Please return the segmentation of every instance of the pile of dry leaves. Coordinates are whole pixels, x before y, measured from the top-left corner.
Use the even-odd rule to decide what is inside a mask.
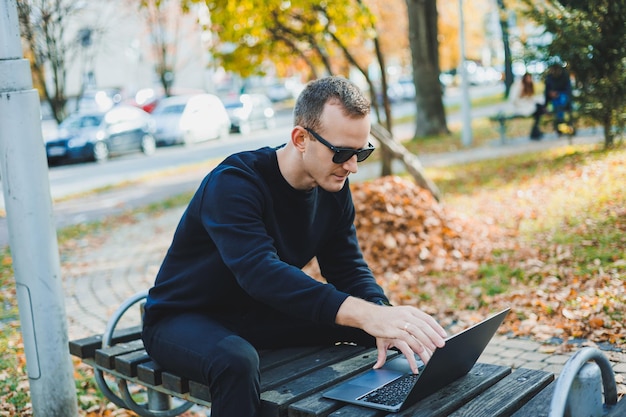
[[[352,185],[354,201],[357,212],[356,225],[364,256],[392,303],[414,305],[436,316],[451,333],[479,320],[495,310],[508,306],[513,310],[499,331],[515,336],[528,336],[540,341],[559,341],[584,340],[590,343],[610,343],[623,349],[626,332],[623,322],[611,318],[611,312],[623,310],[625,306],[616,304],[615,299],[602,297],[603,291],[611,291],[611,284],[620,288],[623,284],[608,273],[597,276],[578,275],[575,269],[567,270],[554,259],[543,259],[537,247],[528,247],[521,243],[514,228],[503,227],[489,218],[468,218],[438,203],[427,190],[422,189],[410,180],[391,176]],[[507,266],[499,276],[485,278],[482,266],[494,263]],[[585,309],[568,308],[571,300],[577,299],[576,305],[580,305],[583,296]],[[509,271],[522,271],[523,280]]]

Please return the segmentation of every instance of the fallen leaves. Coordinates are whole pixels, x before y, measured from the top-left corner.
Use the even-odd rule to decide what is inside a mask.
[[[378,280],[394,304],[411,304],[437,316],[440,321],[453,329],[463,327],[481,319],[491,311],[508,306],[513,309],[500,331],[516,336],[529,336],[541,341],[562,342],[573,339],[587,339],[594,343],[608,342],[622,348],[626,347],[624,321],[626,282],[623,276],[623,259],[615,260],[615,270],[598,273],[581,273],[574,261],[573,248],[563,244],[551,244],[549,237],[537,236],[547,250],[543,253],[535,242],[526,242],[519,238],[519,224],[504,222],[498,219],[498,211],[521,212],[523,216],[534,216],[538,210],[529,203],[510,207],[512,201],[504,196],[496,203],[477,200],[475,204],[485,210],[479,215],[460,214],[452,208],[439,203],[426,191],[407,179],[391,176],[364,183],[352,184],[352,191],[357,214],[356,225],[364,256]],[[505,281],[505,291],[492,294],[476,284],[484,276],[480,267],[492,263],[508,265],[499,279]],[[527,189],[523,194],[538,200],[540,191]],[[506,273],[515,270],[522,271],[523,280]]]

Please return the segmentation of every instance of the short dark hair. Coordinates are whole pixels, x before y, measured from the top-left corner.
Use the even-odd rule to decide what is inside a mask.
[[[359,88],[353,83],[345,78],[337,76],[330,76],[311,81],[308,83],[298,97],[293,111],[294,117],[294,124],[313,129],[319,129],[321,116],[326,103],[335,101],[342,107],[345,115],[352,118],[360,118],[369,115],[370,111],[370,103]]]

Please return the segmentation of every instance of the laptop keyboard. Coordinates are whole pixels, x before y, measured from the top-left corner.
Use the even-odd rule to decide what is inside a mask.
[[[359,398],[359,400],[389,406],[394,406],[404,401],[413,386],[417,380],[419,376],[418,374],[408,374],[370,392]]]

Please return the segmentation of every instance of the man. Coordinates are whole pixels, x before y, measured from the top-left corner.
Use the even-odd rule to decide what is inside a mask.
[[[572,87],[569,74],[565,68],[559,64],[555,63],[549,66],[545,81],[545,103],[546,105],[560,96],[565,96],[568,102],[572,94]]]
[[[353,84],[341,77],[329,77],[308,83],[294,107],[294,124],[289,142],[278,148],[263,148],[231,155],[206,176],[183,215],[145,306],[143,338],[147,351],[162,367],[209,385],[212,399],[211,417],[257,416],[260,408],[259,365],[257,349],[328,344],[348,341],[378,348],[377,368],[384,364],[387,348],[396,347],[408,357],[415,373],[417,369],[413,351],[426,362],[435,348],[443,346],[445,332],[434,319],[417,308],[406,306],[391,307],[364,260],[358,244],[354,223],[355,213],[347,176],[357,172],[357,163],[367,158],[375,150],[368,141],[370,129],[370,103]],[[327,283],[317,282],[300,269],[316,256]]]
[[[561,64],[554,63],[549,66],[545,81],[545,90],[544,92],[546,109],[549,105],[554,115],[554,128],[558,135],[564,133],[562,130],[567,126],[562,126],[571,119],[572,101],[572,87],[570,77],[568,72]]]

